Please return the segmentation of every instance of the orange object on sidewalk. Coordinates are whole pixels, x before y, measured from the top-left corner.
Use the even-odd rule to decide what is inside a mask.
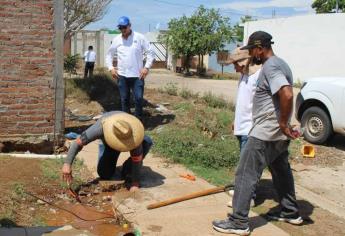
[[[194,181],[196,180],[196,177],[192,175],[188,174],[182,175],[183,174],[178,175],[183,178],[185,178],[189,180]]]
[[[312,158],[316,157],[315,156],[315,149],[313,145],[303,145],[302,147],[302,151],[301,149],[303,157]]]

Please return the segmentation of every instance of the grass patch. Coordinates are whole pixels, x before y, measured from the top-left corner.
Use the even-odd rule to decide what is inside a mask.
[[[234,182],[234,174],[232,170],[227,168],[220,168],[216,169],[210,168],[206,168],[201,166],[195,165],[187,165],[187,167],[199,176],[201,176],[207,181],[216,185],[226,185]]]
[[[13,191],[12,192],[16,195],[12,197],[18,198],[22,198],[26,195],[25,193],[25,189],[23,184],[21,183],[15,183],[12,188],[13,188]]]
[[[32,225],[36,227],[43,227],[47,226],[47,223],[45,222],[43,217],[39,216],[35,216],[32,221]]]
[[[198,97],[196,100],[191,99],[193,95],[190,91],[186,90],[177,94],[186,99],[181,102],[172,104],[176,116],[174,121],[161,128],[153,130],[149,132],[154,141],[154,145],[152,151],[174,162],[182,164],[213,184],[222,185],[230,183],[233,179],[233,168],[237,165],[239,158],[238,140],[231,134],[231,125],[234,119],[234,112],[231,108],[231,104],[227,104],[225,100],[210,93],[205,94],[202,98]],[[169,101],[169,95],[165,88],[162,96]],[[174,86],[172,90],[176,91]]]
[[[57,158],[55,159],[46,159],[42,161],[41,168],[42,173],[46,181],[59,181],[61,187],[65,188],[67,187],[66,183],[62,181],[61,176],[61,169],[63,165],[64,161],[62,158]],[[74,179],[73,180],[72,187],[74,188],[82,184],[82,179],[80,178],[80,174],[81,170],[83,167],[83,162],[80,160],[76,159],[73,164],[73,169],[72,171]]]
[[[198,129],[208,133],[210,136],[214,137],[215,135],[219,135],[228,134],[231,129],[231,125],[233,121],[234,116],[232,112],[227,110],[220,110],[208,107],[207,108],[203,110],[196,113],[195,116],[195,125]]]
[[[152,131],[151,134],[155,142],[153,149],[153,151],[167,157],[175,162],[184,164],[188,166],[193,165],[211,169],[226,168],[232,168],[237,164],[239,157],[239,150],[237,146],[237,142],[234,138],[223,140],[218,137],[212,139],[202,134],[197,128],[187,128],[169,127],[158,132]]]
[[[179,103],[174,105],[173,108],[174,110],[181,111],[183,112],[192,110],[193,107],[191,103],[187,102],[183,102],[185,103]]]
[[[223,73],[215,73],[212,75],[212,79],[219,80],[239,80],[240,78],[240,74],[238,73],[228,73],[224,72],[226,73],[221,74]]]
[[[212,92],[207,92],[202,96],[202,100],[209,106],[215,108],[227,108],[231,106],[224,100],[224,99],[219,96],[217,96],[211,93]]]
[[[197,99],[199,97],[199,93],[194,93],[190,90],[186,88],[182,88],[179,93],[179,97],[180,96],[185,99],[191,99],[189,98]]]
[[[163,91],[167,93],[169,95],[173,96],[177,96],[178,94],[178,88],[175,83],[170,83],[172,82],[168,83],[167,83],[164,88]]]

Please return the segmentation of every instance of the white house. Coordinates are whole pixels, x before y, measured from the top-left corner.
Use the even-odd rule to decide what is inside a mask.
[[[276,55],[287,61],[293,71],[295,82],[299,81],[301,82],[310,77],[329,76],[341,76],[345,77],[345,68],[344,64],[345,50],[345,13],[336,13],[332,14],[320,14],[268,19],[248,22],[244,24],[244,44],[247,43],[249,35],[254,32],[260,30],[266,31],[272,35],[274,43],[273,48]]]

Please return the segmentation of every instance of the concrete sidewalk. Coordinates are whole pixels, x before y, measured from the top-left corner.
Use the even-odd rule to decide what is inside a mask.
[[[118,192],[114,194],[113,201],[116,208],[123,213],[126,218],[132,222],[139,228],[143,235],[169,236],[186,235],[194,236],[198,235],[224,235],[213,230],[211,223],[213,219],[224,219],[230,210],[225,204],[231,199],[227,194],[221,193],[203,197],[152,210],[147,210],[146,206],[152,203],[182,196],[191,193],[215,187],[199,177],[196,181],[192,181],[179,177],[180,174],[193,173],[180,165],[168,163],[164,159],[153,156],[149,154],[145,159],[142,174],[142,187],[139,192],[132,194],[127,191]],[[252,231],[252,235],[273,235],[277,236],[282,235],[288,235],[287,233],[267,221],[261,217],[251,213],[250,224]],[[78,158],[81,158],[91,171],[96,175],[96,170],[98,146],[98,141],[94,141],[88,145],[78,154]],[[119,159],[119,165],[129,156],[126,152]]]

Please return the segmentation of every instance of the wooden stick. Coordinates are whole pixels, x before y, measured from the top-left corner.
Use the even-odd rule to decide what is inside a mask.
[[[183,201],[193,199],[199,197],[208,195],[222,192],[229,188],[231,188],[234,186],[232,185],[226,185],[228,186],[223,186],[210,189],[197,192],[193,193],[180,197],[174,198],[160,202],[151,204],[147,206],[147,210],[148,208],[149,210],[165,206]]]

